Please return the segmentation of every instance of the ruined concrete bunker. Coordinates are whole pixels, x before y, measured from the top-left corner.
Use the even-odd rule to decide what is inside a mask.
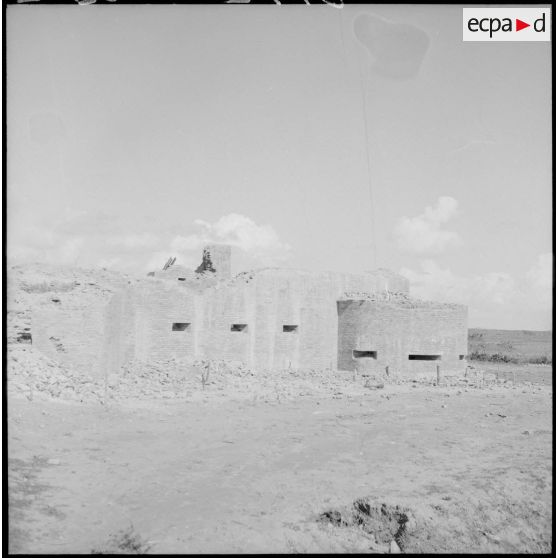
[[[170,358],[189,360],[221,360],[261,369],[324,369],[368,372],[405,376],[420,374],[436,374],[437,365],[446,373],[464,371],[467,342],[467,308],[459,305],[418,301],[410,297],[408,279],[385,269],[359,273],[329,272],[273,268],[267,268],[231,275],[231,246],[211,245],[204,248],[201,265],[192,270],[175,264],[172,257],[163,269],[135,282],[129,282],[117,291],[103,307],[91,307],[79,313],[68,313],[68,320],[51,319],[49,313],[62,313],[64,304],[35,316],[33,342],[36,347],[92,375],[117,374],[121,366],[132,359],[145,363]],[[56,349],[51,339],[64,339],[65,352]]]

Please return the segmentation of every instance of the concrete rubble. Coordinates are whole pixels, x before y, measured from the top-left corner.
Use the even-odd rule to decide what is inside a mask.
[[[32,331],[32,315],[38,311],[51,313],[53,322],[63,324],[72,336],[81,322],[77,320],[68,326],[67,321],[83,315],[88,328],[86,340],[95,335],[98,321],[92,310],[125,286],[146,280],[106,270],[71,269],[53,266],[28,265],[11,267],[7,306],[7,372],[9,393],[28,398],[49,398],[80,402],[90,401],[105,403],[114,400],[154,398],[175,398],[186,399],[213,396],[248,398],[278,403],[296,397],[329,397],[337,399],[365,393],[378,398],[387,386],[407,383],[417,387],[434,385],[437,379],[417,374],[411,379],[398,376],[396,369],[390,369],[389,374],[355,370],[339,371],[331,367],[268,369],[260,366],[252,368],[238,361],[212,360],[190,360],[178,357],[138,359],[132,354],[109,367],[97,364],[88,371],[86,366],[96,358],[95,345],[71,345],[72,338],[56,333],[49,333],[46,339],[50,352],[40,351]],[[464,374],[442,375],[441,386],[458,388],[465,391],[472,389],[490,389],[495,386],[515,388],[515,382],[469,366]],[[361,300],[386,300],[409,304],[415,303],[408,294],[397,291],[372,294],[347,290],[345,298]],[[238,274],[230,283],[254,281],[254,271]],[[88,360],[84,360],[81,368],[74,365],[79,361],[70,359],[72,349],[77,356],[88,351]],[[530,388],[530,383],[522,382],[522,388]]]

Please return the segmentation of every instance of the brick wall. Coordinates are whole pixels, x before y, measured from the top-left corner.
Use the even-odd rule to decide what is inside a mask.
[[[108,355],[118,353],[114,346],[120,342],[110,333],[117,327],[118,320],[127,314],[133,322],[132,309],[124,310],[117,301],[124,297],[125,289],[116,288],[116,295],[111,292],[87,293],[57,293],[55,297],[51,294],[46,294],[36,301],[31,312],[32,345],[48,356],[70,368],[93,377],[102,377],[105,372],[106,364],[110,359]],[[113,299],[115,307],[109,315],[108,311]],[[53,303],[52,298],[59,301]]]
[[[213,244],[205,247],[208,252],[217,276],[221,279],[229,279],[231,276],[231,245],[221,245]]]
[[[135,354],[145,360],[171,356],[195,359],[218,359],[243,362],[251,366],[269,368],[335,368],[337,361],[337,300],[346,291],[382,292],[386,289],[408,292],[408,282],[402,277],[386,272],[355,274],[325,272],[317,273],[291,270],[267,269],[240,275],[199,292],[167,281],[147,280],[137,287],[136,332],[142,335],[142,347]],[[191,324],[185,331],[172,332],[172,322],[182,322]],[[246,324],[244,331],[231,331],[232,324]],[[283,331],[283,325],[297,326],[295,331]]]
[[[344,370],[357,370],[383,374],[387,365],[391,375],[409,376],[418,375],[436,376],[436,366],[439,365],[442,373],[455,373],[464,371],[465,361],[459,357],[467,354],[467,307],[459,305],[436,303],[412,303],[380,302],[364,300],[340,300],[337,304],[339,323],[338,337],[339,349],[338,368]],[[441,360],[408,360],[408,355],[441,355]],[[376,357],[355,358],[353,350],[376,352]]]
[[[45,301],[36,307],[32,316],[33,344],[43,352],[76,370],[95,376],[116,374],[122,364],[133,358],[146,362],[155,359],[174,357],[188,359],[219,359],[242,362],[253,367],[272,369],[289,368],[372,369],[382,371],[388,364],[394,374],[432,373],[437,362],[406,360],[407,353],[442,353],[441,367],[445,371],[461,370],[465,364],[457,356],[467,352],[466,307],[434,304],[410,308],[394,304],[355,300],[336,302],[348,292],[382,293],[386,290],[408,293],[408,281],[402,277],[387,271],[357,274],[270,269],[239,274],[234,279],[185,282],[163,280],[153,277],[109,289],[99,288],[93,293],[66,293],[56,304],[45,294]],[[353,360],[353,349],[376,350],[379,358]],[[246,324],[244,331],[231,331],[232,324]],[[190,325],[173,331],[173,323]],[[284,331],[284,326],[296,326],[293,331]]]

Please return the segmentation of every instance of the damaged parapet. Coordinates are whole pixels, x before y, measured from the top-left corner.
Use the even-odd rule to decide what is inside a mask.
[[[182,265],[175,265],[176,257],[170,257],[160,271],[153,271],[148,273],[148,276],[163,279],[182,282],[182,284],[190,286],[204,284],[204,285],[213,284],[218,281],[231,279],[231,245],[208,245],[203,249],[202,262],[195,270],[189,269]]]
[[[203,251],[202,262],[195,271],[198,273],[214,273],[220,279],[229,279],[231,276],[231,245],[207,245]]]

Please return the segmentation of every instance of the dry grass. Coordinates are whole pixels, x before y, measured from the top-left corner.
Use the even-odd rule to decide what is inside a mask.
[[[552,364],[552,331],[505,330],[469,329],[468,346],[469,359],[473,360],[496,363],[513,363]]]
[[[90,552],[93,554],[147,554],[152,545],[139,534],[135,530],[132,523],[128,528],[122,530],[111,536],[108,541],[103,547],[94,549]]]

